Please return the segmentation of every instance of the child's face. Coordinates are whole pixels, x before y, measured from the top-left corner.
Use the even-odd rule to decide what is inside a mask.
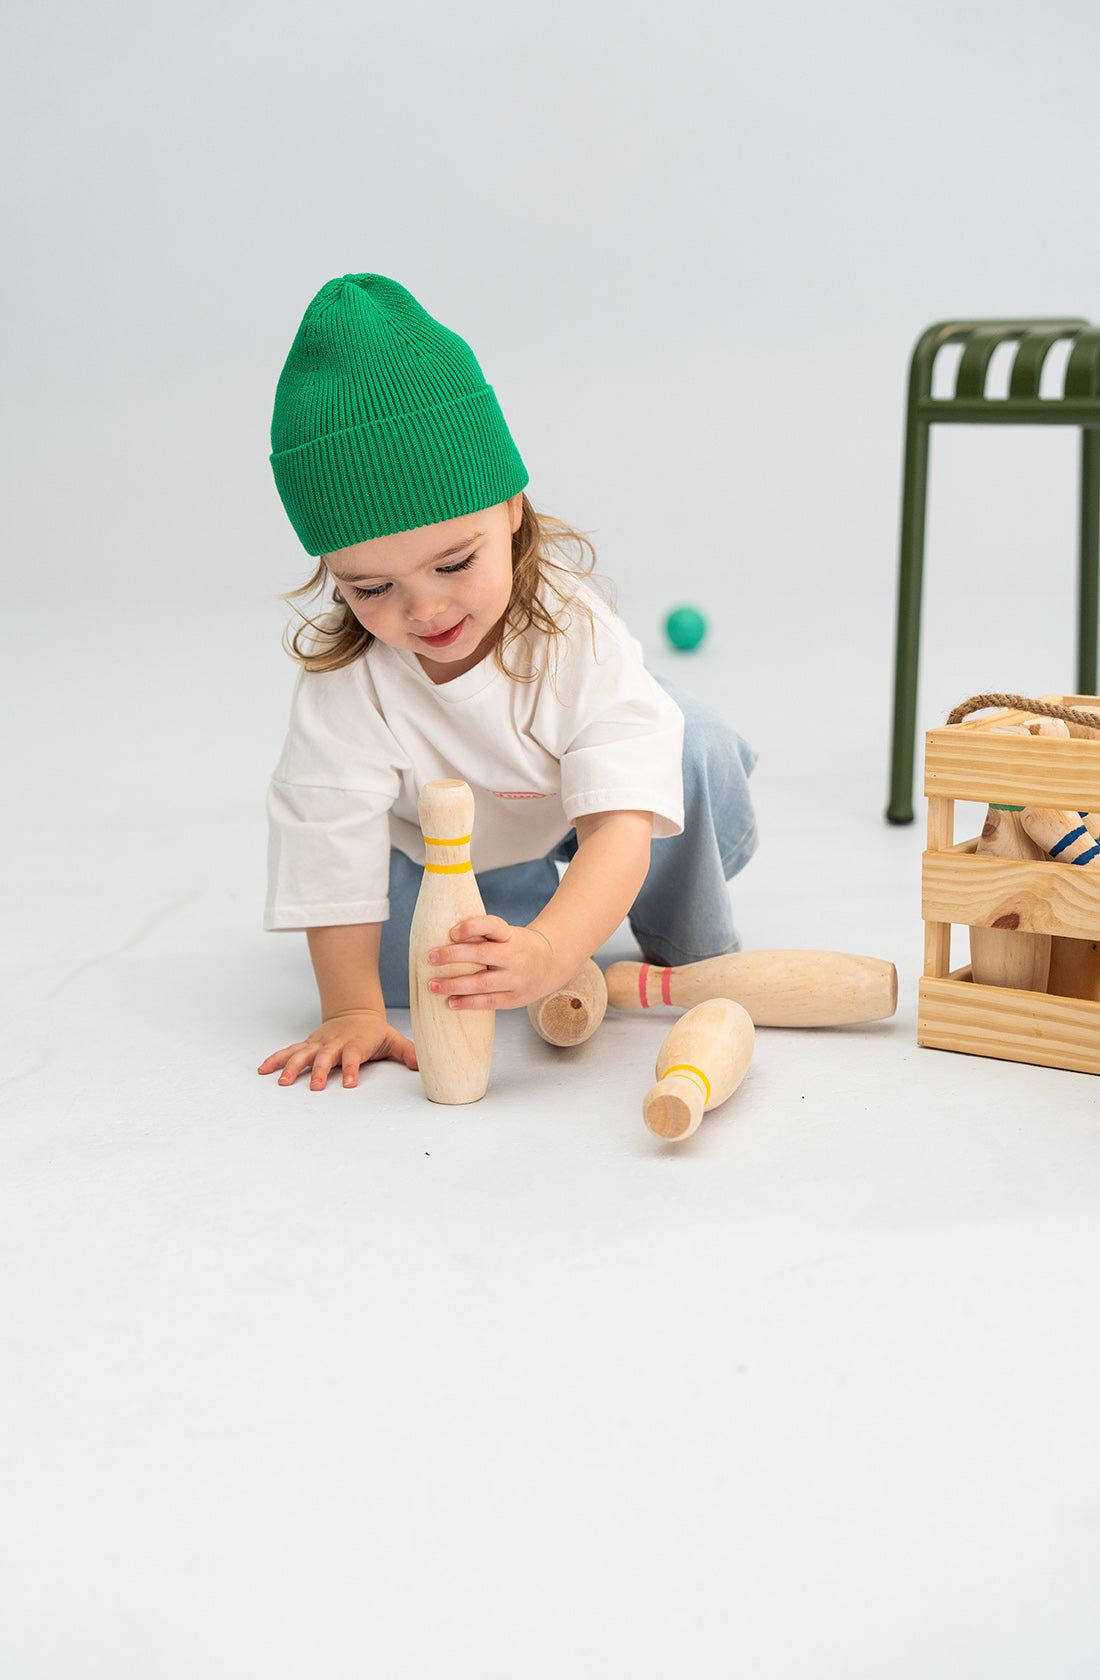
[[[522,519],[522,492],[509,501],[459,518],[356,544],[321,558],[356,619],[384,644],[414,651],[434,682],[446,682],[472,668],[484,655],[486,642],[507,609],[512,589],[512,535]]]

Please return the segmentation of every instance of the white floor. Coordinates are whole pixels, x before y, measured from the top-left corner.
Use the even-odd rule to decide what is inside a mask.
[[[25,620],[4,661],[18,698],[7,949],[2,1151],[3,1340],[0,1655],[17,1680],[167,1680],[378,1676],[388,1680],[732,1680],[1083,1680],[1100,1672],[1100,1471],[1096,1448],[1100,1374],[1100,1087],[1090,1077],[916,1049],[921,829],[884,824],[891,605],[765,601],[691,660],[654,649],[654,660],[721,704],[762,751],[755,784],[764,842],[734,892],[746,945],[844,948],[894,959],[902,981],[897,1019],[860,1030],[762,1031],[745,1085],[685,1146],[662,1146],[642,1126],[639,1107],[669,1015],[616,1016],[572,1055],[542,1045],[523,1016],[499,1016],[493,1084],[478,1106],[433,1107],[405,1069],[372,1067],[356,1092],[282,1090],[253,1071],[263,1055],[313,1024],[313,987],[301,942],[261,934],[264,784],[281,738],[291,669],[253,612],[153,619],[140,611]],[[983,686],[1072,687],[1060,643],[1072,610],[1026,603],[987,659],[983,606],[929,615],[922,722]],[[18,679],[41,668],[44,638],[63,685],[45,708]]]

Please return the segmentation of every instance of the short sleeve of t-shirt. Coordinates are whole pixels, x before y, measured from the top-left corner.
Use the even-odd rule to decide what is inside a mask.
[[[361,660],[332,673],[301,673],[295,690],[289,732],[268,792],[268,895],[263,926],[272,931],[387,920],[390,840],[389,814],[406,764],[400,747],[370,699],[368,670]],[[355,717],[355,731],[348,730],[348,715]]]
[[[589,616],[574,606],[567,640],[552,658],[532,724],[532,735],[560,761],[562,805],[568,821],[603,810],[632,809],[652,811],[654,838],[672,837],[683,830],[682,766],[683,714],[645,666],[641,646],[593,590],[584,589],[583,602]]]

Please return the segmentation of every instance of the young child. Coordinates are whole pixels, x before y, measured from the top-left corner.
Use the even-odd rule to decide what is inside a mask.
[[[271,786],[267,929],[305,929],[320,996],[322,1025],[261,1063],[287,1086],[309,1067],[314,1090],[339,1066],[345,1086],[355,1086],[363,1061],[392,1057],[415,1069],[415,1048],[386,1019],[386,1007],[408,1006],[408,933],[425,861],[416,803],[424,781],[454,777],[468,782],[475,797],[474,867],[487,914],[456,926],[431,961],[483,964],[483,971],[434,983],[451,1008],[518,1008],[563,986],[626,917],[648,960],[671,966],[738,949],[725,882],[747,862],[757,842],[747,780],[755,755],[716,713],[646,672],[640,646],[562,553],[576,532],[534,509],[524,493],[529,478],[496,399],[468,345],[390,278],[361,273],[329,281],[309,305],[278,383],[272,427],[272,468],[286,513],[318,569],[298,594],[333,585],[336,615],[300,628],[292,647],[303,666],[293,700],[289,734]]]

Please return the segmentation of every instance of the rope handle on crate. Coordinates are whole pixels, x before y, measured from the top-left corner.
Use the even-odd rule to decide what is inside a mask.
[[[1100,729],[1100,714],[1079,708],[1069,708],[1052,703],[1012,694],[990,693],[972,697],[956,706],[947,717],[947,726],[958,723],[971,712],[994,707],[1023,710],[1034,714],[1054,717]]]

